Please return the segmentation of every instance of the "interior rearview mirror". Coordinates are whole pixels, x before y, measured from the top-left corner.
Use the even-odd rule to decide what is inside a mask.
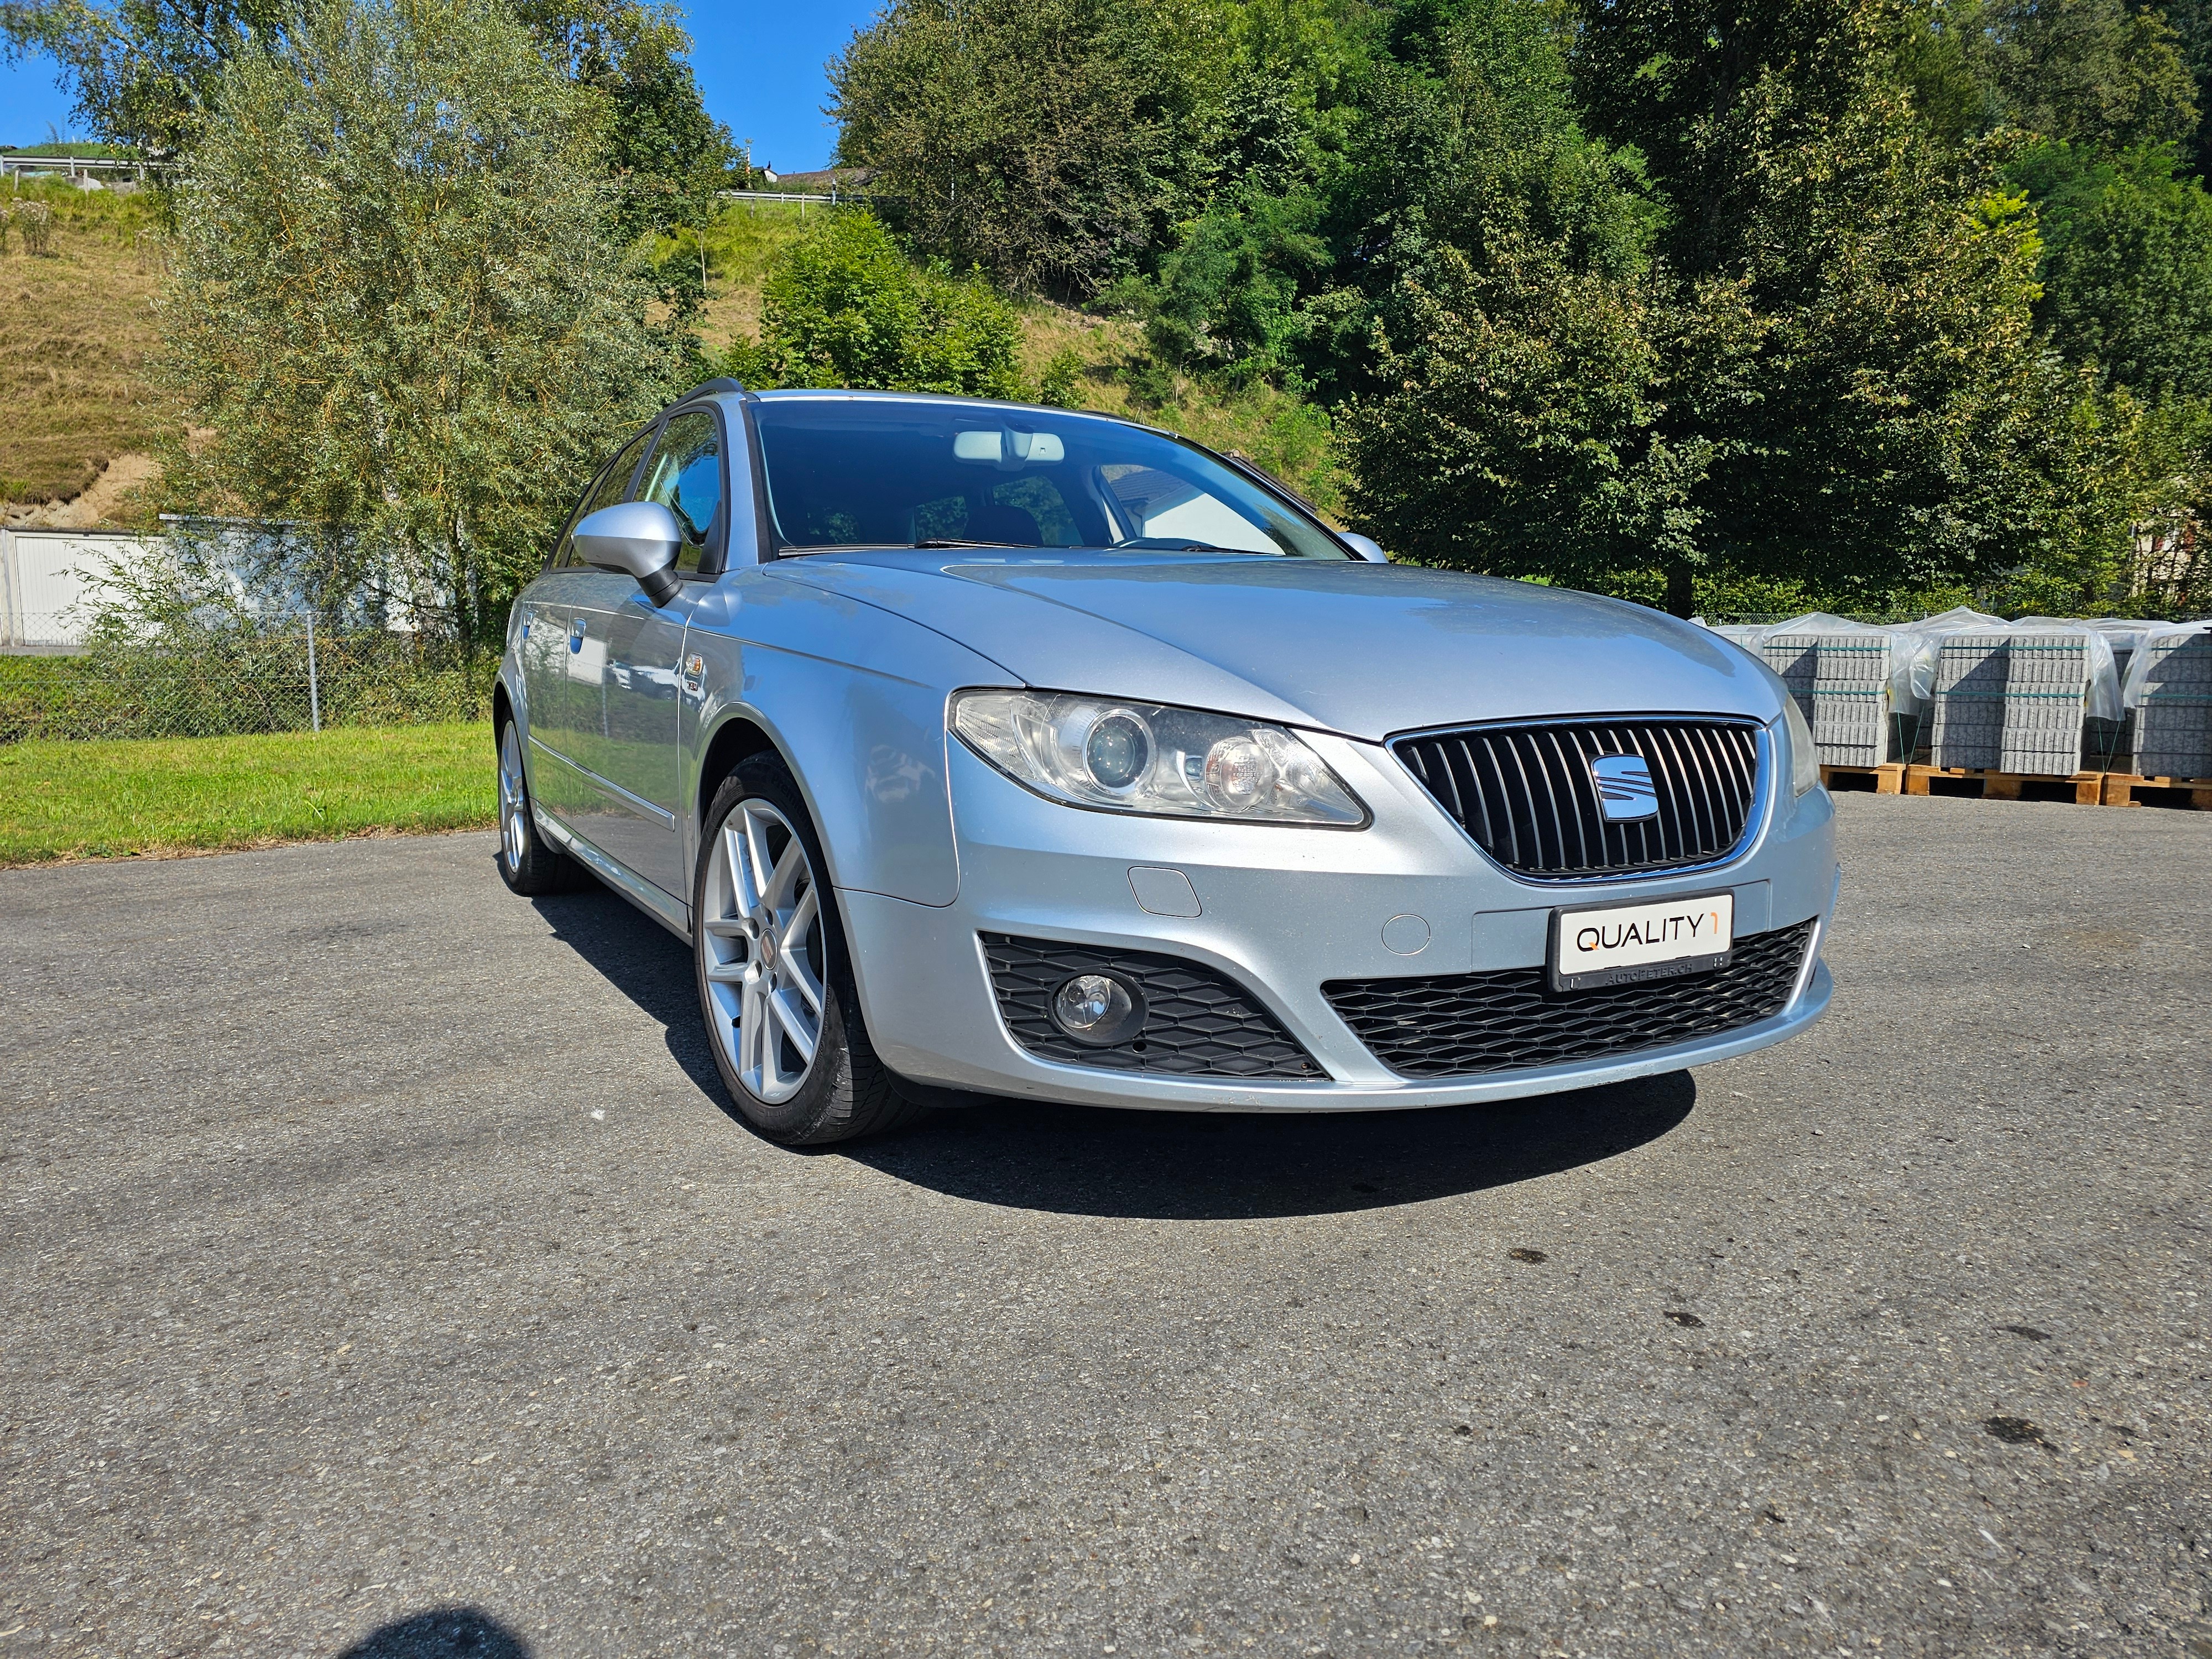
[[[1352,532],[1341,532],[1339,538],[1350,547],[1360,559],[1369,562],[1389,563],[1389,556],[1375,540],[1366,536]]]
[[[1065,444],[1056,434],[1022,432],[1002,428],[959,431],[955,434],[954,453],[957,459],[997,464],[1002,470],[1013,470],[1026,465],[1054,465],[1065,459]]]
[[[680,530],[670,508],[658,502],[633,501],[605,507],[587,515],[577,525],[573,539],[577,556],[592,567],[631,575],[655,606],[665,605],[680,590],[681,582],[672,568],[682,544]]]

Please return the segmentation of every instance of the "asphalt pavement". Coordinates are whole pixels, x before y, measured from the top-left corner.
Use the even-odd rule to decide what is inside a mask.
[[[486,834],[0,874],[0,1655],[516,1656],[1738,1654],[2212,1656],[2212,1197],[2208,1197],[2212,814],[1844,795],[1834,1009],[1797,1042],[1685,1075],[1509,1106],[1295,1121],[997,1106],[948,1114],[883,1144],[799,1154],[758,1141],[721,1109],[682,945],[601,891],[525,902],[498,883]]]

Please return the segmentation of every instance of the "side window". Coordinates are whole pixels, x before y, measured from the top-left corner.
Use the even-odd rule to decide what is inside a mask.
[[[576,564],[570,538],[575,524],[591,513],[627,499],[627,487],[650,434],[650,430],[635,437],[610,465],[576,512],[565,532],[553,562],[556,567],[568,567]]]
[[[723,495],[720,438],[715,416],[702,410],[678,415],[667,422],[638,497],[667,506],[675,517],[684,540],[676,562],[680,572],[696,574],[718,527]]]

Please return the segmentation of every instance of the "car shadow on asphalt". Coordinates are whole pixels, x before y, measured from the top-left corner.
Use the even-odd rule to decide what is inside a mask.
[[[1689,1073],[1679,1073],[1529,1100],[1408,1111],[1313,1115],[1151,1112],[995,1101],[933,1114],[909,1133],[839,1150],[848,1158],[921,1187],[991,1205],[1103,1217],[1168,1219],[1257,1218],[1378,1209],[1507,1186],[1610,1158],[1667,1135],[1690,1115],[1697,1093]]]
[[[556,936],[663,1027],[668,1052],[690,1079],[719,1104],[724,1102],[723,1087],[702,1024],[691,953],[683,943],[611,890],[593,884],[579,890],[538,898],[532,902]]]
[[[826,1150],[917,1186],[980,1202],[1024,1209],[1134,1218],[1190,1219],[1263,1218],[1382,1208],[1503,1187],[1602,1161],[1662,1138],[1686,1121],[1696,1103],[1696,1084],[1685,1071],[1526,1100],[1409,1111],[1314,1115],[1129,1111],[968,1097],[969,1105],[936,1111],[908,1133]],[[555,934],[664,1028],[669,1053],[708,1097],[733,1118],[700,1023],[690,951],[613,893],[599,889],[535,901]]]

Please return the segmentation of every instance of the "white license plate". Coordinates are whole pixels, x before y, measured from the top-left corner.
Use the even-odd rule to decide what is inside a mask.
[[[1734,894],[1725,890],[1650,902],[1555,910],[1549,963],[1553,990],[1577,991],[1612,984],[1665,978],[1709,970],[1726,964],[1732,945]]]

